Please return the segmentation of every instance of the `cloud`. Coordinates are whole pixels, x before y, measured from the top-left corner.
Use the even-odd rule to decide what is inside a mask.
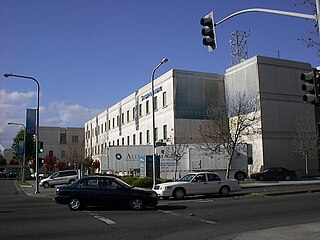
[[[25,124],[26,109],[31,107],[27,106],[33,106],[33,102],[37,92],[13,92],[9,93],[4,90],[0,90],[0,130],[0,144],[7,148],[10,148],[12,144],[12,140],[15,136],[20,127],[18,126],[8,126],[8,122],[12,122]],[[84,123],[102,111],[99,109],[90,109],[77,104],[68,105],[64,102],[54,102],[46,106],[40,106],[40,126],[69,127],[83,127]]]
[[[45,117],[42,122],[44,126],[75,127],[83,127],[85,122],[92,118],[94,116],[98,114],[102,110],[96,109],[89,109],[77,104],[67,105],[63,102],[54,102],[47,107],[43,107],[40,111],[41,115]]]

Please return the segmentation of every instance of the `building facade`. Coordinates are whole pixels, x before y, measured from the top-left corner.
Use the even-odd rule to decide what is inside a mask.
[[[154,80],[154,98],[155,120],[155,140],[164,142],[168,144],[181,143],[196,143],[200,141],[200,137],[198,131],[201,122],[206,119],[208,106],[212,99],[224,98],[224,92],[223,75],[178,70],[173,69]],[[96,159],[101,159],[106,153],[106,148],[113,146],[135,146],[152,145],[152,99],[151,82],[101,113],[97,116],[85,123],[85,146],[86,156],[91,156]]]
[[[316,124],[314,105],[303,103],[300,77],[301,73],[311,71],[311,64],[257,56],[255,56],[226,70],[224,75],[177,70],[173,69],[157,78],[154,83],[155,135],[155,140],[164,142],[168,144],[183,144],[204,143],[199,134],[199,126],[208,119],[208,105],[214,101],[218,102],[222,99],[234,99],[238,93],[245,94],[247,101],[253,103],[252,113],[259,115],[259,121],[255,127],[259,129],[258,133],[243,139],[247,143],[252,145],[252,155],[253,163],[249,165],[249,173],[258,171],[270,167],[286,167],[297,172],[300,177],[306,170],[304,158],[297,148],[294,137],[297,132],[297,121],[307,116],[311,119],[312,124]],[[115,146],[152,146],[152,100],[151,82],[127,97],[112,106],[85,123],[85,156],[101,161],[102,171],[113,171],[112,167],[117,165],[119,159],[108,157],[108,148]],[[316,152],[308,161],[309,174],[319,174],[319,162]],[[124,172],[130,169],[123,169]]]
[[[60,161],[68,162],[72,162],[76,161],[74,152],[79,158],[84,157],[84,128],[72,127],[60,128],[62,127],[50,127],[40,126],[39,131],[39,141],[42,141],[44,146],[44,152],[39,153],[39,157],[44,158],[47,156],[54,156]],[[79,161],[84,159],[78,159]]]
[[[304,103],[302,99],[301,81],[300,78],[301,73],[308,72],[312,69],[310,64],[306,63],[263,57],[259,56],[255,56],[226,70],[225,79],[225,86],[227,99],[233,98],[239,94],[245,93],[248,101],[254,102],[256,106],[254,110],[259,116],[260,121],[257,125],[261,131],[250,138],[244,139],[248,143],[252,143],[253,149],[253,163],[251,171],[254,172],[271,167],[284,167],[294,170],[300,176],[305,174],[306,166],[304,157],[298,149],[296,135],[300,130],[297,123],[307,118],[311,121],[309,123],[314,125],[314,134],[316,131],[315,109],[314,105]],[[309,174],[319,174],[319,163],[317,153],[309,156],[308,164]],[[316,148],[316,146],[310,146],[310,148]]]

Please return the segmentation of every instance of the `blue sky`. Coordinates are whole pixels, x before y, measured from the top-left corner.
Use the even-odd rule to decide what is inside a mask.
[[[305,36],[308,28],[312,29],[314,22],[296,18],[260,13],[251,13],[240,15],[221,24],[216,29],[218,48],[210,54],[202,44],[200,18],[214,10],[216,22],[234,12],[248,8],[267,8],[311,14],[312,10],[301,6],[295,6],[300,0],[218,0],[123,0],[119,1],[103,0],[0,0],[0,129],[0,144],[10,147],[19,127],[6,125],[10,122],[25,123],[25,109],[36,107],[36,86],[33,81],[15,78],[3,78],[3,72],[35,77],[40,83],[40,126],[82,127],[86,121],[135,91],[149,82],[153,68],[165,57],[169,59],[168,63],[162,66],[157,72],[157,76],[173,68],[177,69],[218,73],[224,73],[227,68],[231,66],[231,61],[229,41],[230,35],[234,30],[249,31],[248,48],[249,57],[258,55],[277,58],[280,53],[280,58],[311,63],[314,67],[320,65],[315,50],[306,48],[298,38]]]

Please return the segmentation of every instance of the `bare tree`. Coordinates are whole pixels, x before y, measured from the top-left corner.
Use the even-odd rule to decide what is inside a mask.
[[[72,164],[75,169],[80,169],[85,159],[85,148],[84,141],[82,142],[76,142],[68,143],[66,146],[66,155],[67,163]]]
[[[309,157],[313,156],[311,155],[315,155],[317,149],[318,149],[317,145],[318,137],[316,132],[316,128],[314,122],[310,118],[306,118],[302,120],[297,120],[297,129],[295,133],[294,134],[294,143],[297,147],[298,151],[303,155],[305,163],[305,173],[307,177],[309,175],[308,164]]]
[[[228,153],[229,157],[226,176],[228,179],[230,173],[232,161],[236,148],[246,142],[243,138],[247,138],[259,132],[260,132],[259,122],[260,120],[260,115],[258,111],[257,101],[249,100],[243,92],[243,94],[237,93],[233,99],[227,98],[226,103],[223,99],[217,102],[213,102],[209,105],[208,114],[208,120],[200,126],[199,132],[208,150],[209,150],[214,154]]]
[[[297,39],[303,42],[302,43],[306,45],[306,47],[310,48],[314,48],[317,52],[318,57],[320,57],[320,47],[319,34],[318,23],[311,20],[314,24],[310,26],[311,27],[307,29],[306,36]],[[316,14],[316,2],[313,0],[300,0],[296,5],[302,5],[311,10],[313,14]]]
[[[167,154],[171,157],[172,157],[175,162],[175,167],[174,180],[176,180],[177,179],[176,174],[177,176],[178,167],[180,160],[187,154],[189,149],[187,144],[182,144],[174,143],[170,145],[167,145],[166,150],[167,150]]]

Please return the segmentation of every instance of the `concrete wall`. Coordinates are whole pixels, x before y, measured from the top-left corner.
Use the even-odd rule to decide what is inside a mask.
[[[303,120],[306,117],[311,118],[311,121],[315,122],[314,105],[303,103],[301,85],[300,74],[311,70],[310,64],[298,62],[255,56],[227,70],[225,75],[226,95],[234,95],[236,91],[244,91],[252,101],[257,101],[257,107],[259,107],[261,112],[261,136],[255,136],[253,145],[254,149],[254,164],[252,170],[257,171],[261,168],[280,166],[295,170],[301,176],[305,171],[305,163],[295,144],[294,135],[297,131],[297,119]],[[315,155],[309,162],[309,170],[314,173],[318,173],[319,169],[317,157]]]

